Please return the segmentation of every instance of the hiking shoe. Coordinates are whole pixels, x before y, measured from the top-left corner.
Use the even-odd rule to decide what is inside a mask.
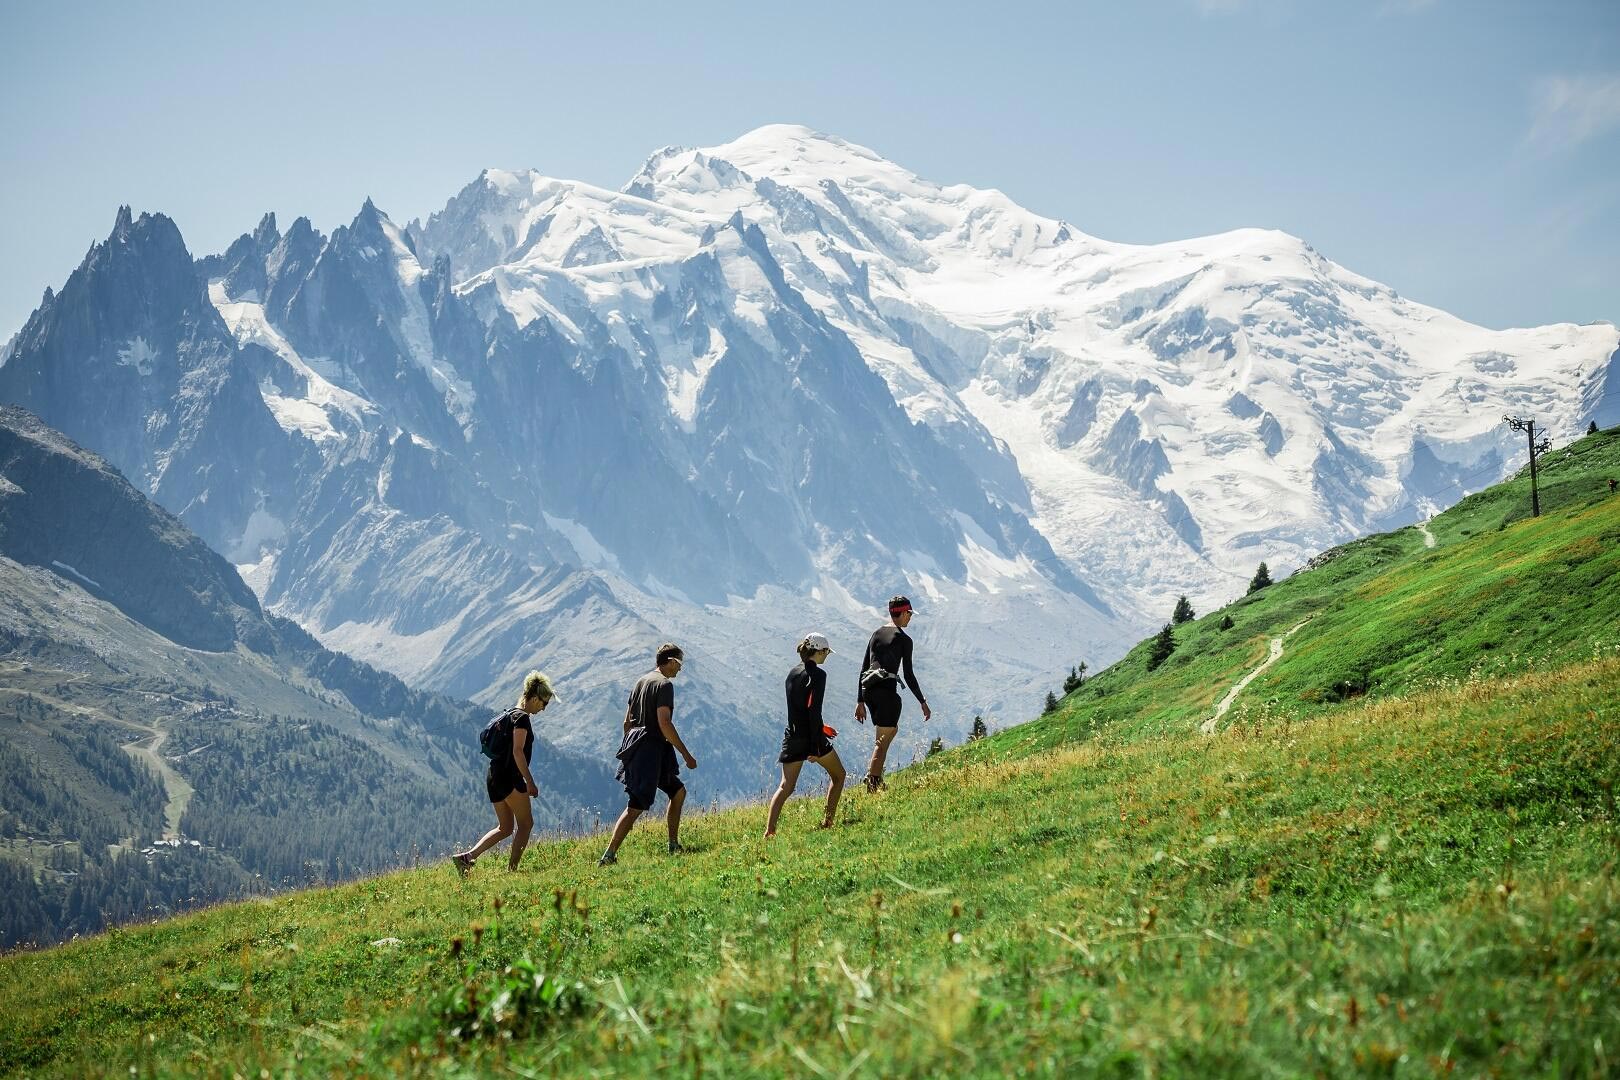
[[[673,855],[683,853],[685,849],[678,841],[671,841],[668,846],[669,853]]]
[[[598,866],[603,867],[616,864],[617,860],[616,853],[608,851],[602,855],[598,861]]]
[[[473,860],[464,854],[455,854],[452,858],[453,865],[460,878],[465,879],[468,875],[473,865]]]

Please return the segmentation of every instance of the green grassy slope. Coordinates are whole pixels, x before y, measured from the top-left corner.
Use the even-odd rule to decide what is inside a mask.
[[[1362,695],[1385,697],[1439,681],[1560,664],[1620,649],[1620,496],[1609,496],[1607,477],[1620,478],[1620,428],[1591,436],[1543,458],[1540,518],[1530,518],[1530,488],[1527,474],[1467,498],[1429,524],[1438,546],[1428,549],[1417,527],[1366,537],[1318,557],[1319,565],[1176,629],[1177,650],[1160,668],[1148,671],[1148,641],[1068,697],[1057,714],[998,736],[992,745],[1051,746],[1103,729],[1132,733],[1197,729],[1236,681],[1266,658],[1271,639],[1305,623],[1286,640],[1284,656],[1250,684],[1223,720],[1235,723],[1254,713],[1303,718]],[[1225,614],[1235,625],[1220,630]]]
[[[128,1074],[515,1072],[521,1075],[1303,1075],[1610,1075],[1620,1057],[1620,836],[1613,789],[1620,778],[1620,591],[1606,581],[1620,536],[1620,503],[1585,485],[1532,521],[1513,519],[1512,489],[1482,494],[1433,524],[1441,546],[1428,551],[1415,530],[1370,539],[1230,610],[1236,627],[1218,631],[1219,612],[1180,630],[1177,655],[1150,675],[1139,650],[1071,696],[1057,713],[894,774],[887,793],[849,795],[837,830],[814,832],[815,799],[790,803],[778,839],[762,842],[762,807],[698,816],[686,825],[687,855],[666,857],[656,820],[635,833],[616,868],[596,869],[597,840],[544,844],[511,876],[488,861],[464,884],[444,865],[226,908],[0,960],[0,1070],[33,1075]],[[1252,685],[1212,738],[1197,732],[1213,701],[1265,654],[1267,638],[1309,617],[1280,660]],[[1567,472],[1601,476],[1620,448],[1600,435]],[[1361,663],[1367,685],[1339,703],[1323,690]],[[846,759],[865,752],[860,731],[842,740]]]

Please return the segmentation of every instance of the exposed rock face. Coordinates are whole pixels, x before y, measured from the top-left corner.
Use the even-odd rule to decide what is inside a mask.
[[[266,682],[307,688],[287,695],[292,703],[315,694],[341,695],[342,706],[308,704],[327,722],[396,724],[407,736],[431,735],[467,785],[480,781],[483,764],[471,747],[487,709],[433,693],[411,689],[394,676],[328,650],[293,622],[265,613],[237,571],[172,515],[145,497],[103,460],[16,406],[0,406],[0,563],[7,567],[39,567],[60,579],[63,594],[87,594],[85,613],[53,612],[48,605],[16,603],[10,572],[0,573],[0,627],[9,643],[29,642],[32,649],[91,652],[105,670],[98,680],[112,693],[122,677],[133,687],[154,676],[189,686],[209,699],[240,698],[245,708],[292,709],[295,705],[258,702]],[[553,821],[588,806],[601,811],[617,789],[599,762],[566,753],[538,734],[534,773],[547,782]],[[107,604],[150,634],[130,631],[87,633],[85,626],[118,624],[95,609]],[[201,670],[186,660],[185,649],[224,655]],[[413,766],[446,768],[430,759]],[[520,675],[509,680],[509,690],[520,684]]]
[[[893,591],[924,601],[917,629],[935,695],[963,704],[940,719],[946,735],[963,734],[972,714],[1032,712],[1047,681],[1083,657],[1097,667],[1148,630],[1176,594],[1206,606],[1240,591],[1258,555],[1281,570],[1366,529],[1395,527],[1496,478],[1516,454],[1498,420],[1506,402],[1565,418],[1575,431],[1615,397],[1620,337],[1610,325],[1491,332],[1406,300],[1283,234],[1255,229],[1148,247],[1110,243],[1020,208],[998,192],[932,184],[864,148],[802,128],[773,125],[718,148],[660,150],[621,191],[489,169],[428,220],[400,228],[371,202],[328,238],[300,218],[283,234],[269,215],[221,255],[193,262],[167,218],[121,212],[112,236],[34,316],[0,363],[0,400],[21,402],[103,454],[241,569],[265,603],[331,644],[426,684],[494,704],[536,662],[583,689],[566,745],[602,757],[612,750],[625,691],[659,641],[679,636],[695,660],[682,684],[699,751],[724,764],[721,790],[745,792],[770,773],[780,710],[775,682],[798,637],[814,626],[843,643],[830,673],[853,694],[853,658]]]
[[[0,407],[0,553],[18,562],[44,567],[73,578],[135,620],[182,646],[217,652],[228,651],[240,642],[261,651],[274,647],[255,597],[232,567],[167,512],[144,497],[96,455],[77,446],[19,407]]]

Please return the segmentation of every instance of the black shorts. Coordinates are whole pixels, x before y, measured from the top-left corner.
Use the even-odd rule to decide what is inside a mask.
[[[679,777],[676,753],[673,746],[667,742],[644,739],[619,764],[616,777],[625,787],[629,808],[644,811],[650,809],[658,791],[662,791],[672,800],[685,786]]]
[[[486,775],[486,791],[491,802],[495,804],[501,803],[514,792],[524,792],[526,788],[521,776],[514,767],[500,768],[492,762]]]
[[[892,694],[877,694],[869,695],[866,702],[869,717],[874,727],[897,727],[902,710],[902,699],[897,692]]]
[[[785,732],[778,760],[780,764],[799,762],[822,757],[833,752],[834,748],[830,739],[821,731],[797,733],[790,729]]]

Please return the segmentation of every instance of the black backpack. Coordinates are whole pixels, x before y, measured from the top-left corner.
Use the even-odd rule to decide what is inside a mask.
[[[493,760],[511,757],[513,724],[510,712],[504,712],[491,720],[481,731],[479,735],[480,749],[485,756]]]

